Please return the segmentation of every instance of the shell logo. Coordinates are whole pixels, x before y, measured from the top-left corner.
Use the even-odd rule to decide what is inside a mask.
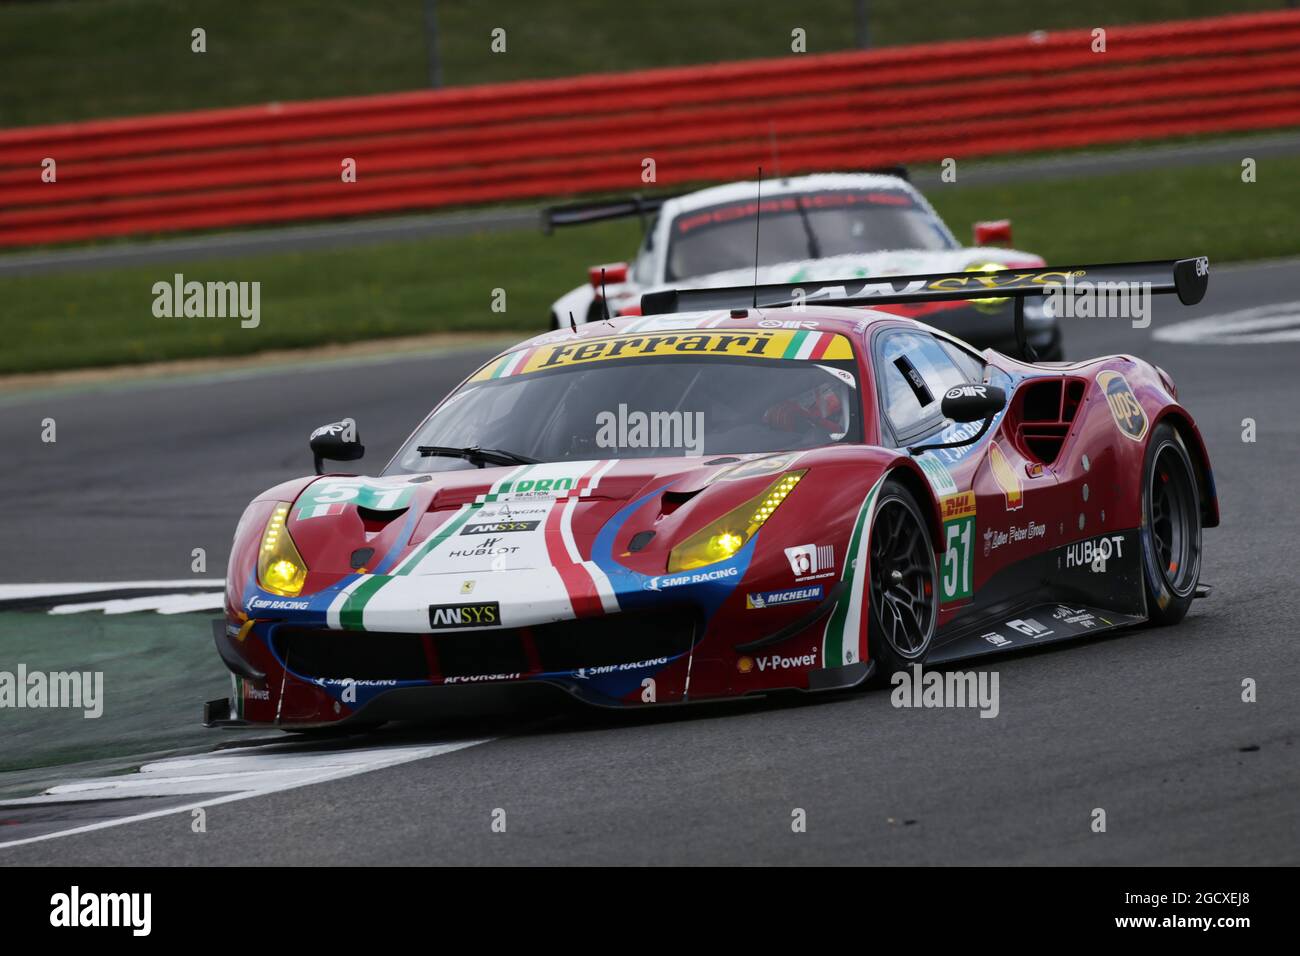
[[[1004,493],[1006,510],[1011,511],[1019,510],[1023,505],[1023,491],[1019,477],[1015,470],[1006,459],[998,444],[995,442],[990,445],[989,461],[993,476]]]
[[[742,674],[748,674],[753,670],[754,662],[752,658],[748,656],[743,656],[738,659],[736,664],[738,671]]]

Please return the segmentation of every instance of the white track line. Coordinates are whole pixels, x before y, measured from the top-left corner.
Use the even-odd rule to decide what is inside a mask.
[[[488,738],[437,744],[294,752],[302,743],[281,743],[167,759],[142,766],[138,774],[91,779],[51,787],[39,796],[0,802],[0,810],[88,801],[108,801],[140,797],[221,794],[174,807],[106,820],[45,834],[0,843],[0,849],[85,833],[330,781],[445,754],[492,741]]]
[[[1300,341],[1300,300],[1273,304],[1182,321],[1155,331],[1154,338],[1158,341],[1182,344],[1222,345],[1253,345]]]
[[[207,592],[203,593],[182,593],[118,599],[95,602],[60,604],[49,609],[48,613],[52,615],[62,615],[82,613],[99,610],[108,615],[153,611],[162,614],[174,614],[206,610],[220,610],[224,604],[224,592]]]
[[[190,579],[110,582],[63,583],[0,584],[0,602],[85,594],[107,591],[128,590],[164,590],[207,588],[224,588],[224,578],[188,578]]]

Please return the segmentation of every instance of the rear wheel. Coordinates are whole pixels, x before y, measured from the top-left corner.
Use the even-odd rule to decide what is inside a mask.
[[[1168,423],[1161,423],[1153,433],[1146,452],[1142,490],[1143,524],[1141,532],[1144,579],[1150,622],[1160,625],[1177,623],[1184,617],[1194,597],[1201,565],[1201,513],[1198,483],[1189,455],[1177,432]]]
[[[869,645],[872,658],[876,663],[875,681],[886,684],[893,673],[912,664],[923,662],[933,640],[937,621],[936,564],[927,522],[909,491],[897,481],[887,480],[882,487],[873,519],[870,538],[869,601]]]

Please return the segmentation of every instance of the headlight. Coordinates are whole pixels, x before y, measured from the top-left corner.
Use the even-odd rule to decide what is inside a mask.
[[[971,300],[971,304],[979,311],[992,313],[999,310],[1009,299],[1000,297]],[[989,273],[1006,270],[1008,266],[998,263],[985,262],[972,264],[966,267],[965,272],[974,272]]]
[[[306,578],[307,568],[287,530],[286,522],[290,507],[290,502],[279,502],[265,525],[259,550],[257,568],[258,582],[264,590],[284,596],[295,597],[301,592]]]
[[[790,493],[806,472],[807,469],[786,473],[771,483],[762,493],[708,525],[685,540],[670,552],[667,571],[671,573],[689,570],[727,560],[739,552]]]

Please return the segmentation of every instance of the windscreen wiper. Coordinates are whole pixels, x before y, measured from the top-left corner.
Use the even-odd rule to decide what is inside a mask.
[[[809,259],[818,259],[822,257],[820,243],[813,229],[801,197],[796,197],[795,205],[805,232],[808,244]]]
[[[496,465],[535,464],[538,460],[502,450],[480,448],[476,446],[463,448],[444,446],[431,446],[421,445],[416,448],[422,457],[446,457],[461,458],[482,468],[489,464]]]

